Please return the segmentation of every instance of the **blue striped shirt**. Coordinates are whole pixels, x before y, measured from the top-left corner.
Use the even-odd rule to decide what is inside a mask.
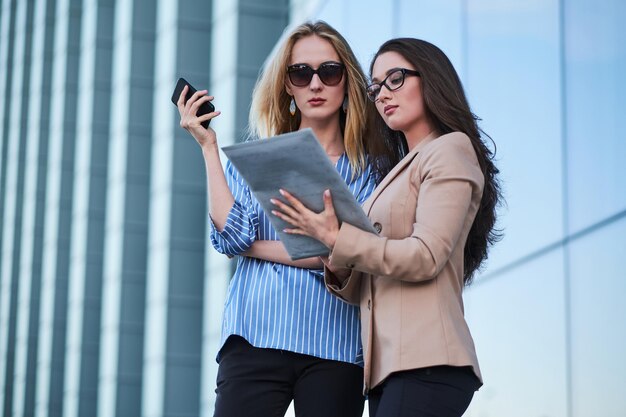
[[[240,335],[255,347],[280,349],[327,359],[362,364],[362,356],[358,307],[347,304],[329,293],[325,288],[322,270],[310,270],[242,256],[238,260],[237,267],[228,289],[222,326],[222,347],[229,335]],[[279,240],[268,218],[242,178],[231,163],[227,162],[225,171],[228,184],[236,201],[228,215],[225,227],[220,233],[210,221],[210,236],[212,244],[218,252],[229,255],[239,255],[250,247],[255,240]],[[336,164],[336,168],[361,205],[374,190],[376,176],[369,167],[353,178],[348,158],[344,153]]]

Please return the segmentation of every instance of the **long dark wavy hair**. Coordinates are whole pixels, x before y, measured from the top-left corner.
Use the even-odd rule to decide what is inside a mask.
[[[420,73],[422,93],[426,114],[435,129],[441,134],[445,134],[456,131],[464,133],[469,137],[476,154],[485,182],[481,202],[467,239],[464,250],[464,284],[469,286],[475,273],[487,258],[489,247],[502,238],[502,231],[495,228],[497,208],[502,201],[502,195],[498,175],[499,171],[494,163],[495,151],[495,143],[492,138],[479,128],[477,122],[479,118],[471,111],[461,82],[452,64],[445,54],[436,46],[426,41],[412,38],[397,38],[385,42],[376,53],[370,67],[370,76],[377,57],[386,52],[396,52],[406,59]],[[393,153],[399,157],[408,150],[404,133],[392,130],[382,123],[377,127],[385,142],[393,149]],[[486,145],[482,137],[488,138],[494,145],[494,152]],[[388,165],[389,161],[384,161],[383,165]],[[377,117],[381,123],[383,118]]]

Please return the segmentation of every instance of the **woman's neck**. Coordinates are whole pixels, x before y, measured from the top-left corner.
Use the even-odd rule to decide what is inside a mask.
[[[300,129],[307,128],[312,128],[322,147],[331,160],[336,160],[342,155],[345,149],[343,141],[343,135],[338,120],[329,121],[325,123],[306,123],[303,121],[300,125]]]
[[[416,125],[409,130],[403,132],[407,142],[409,152],[416,147],[421,141],[431,134],[434,130],[430,123],[421,123]]]

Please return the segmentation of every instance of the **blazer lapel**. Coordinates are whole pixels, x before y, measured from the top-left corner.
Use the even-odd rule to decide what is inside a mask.
[[[418,154],[421,149],[428,143],[439,136],[436,132],[432,132],[420,142],[385,176],[381,182],[375,189],[370,197],[363,203],[363,210],[369,215],[373,204],[382,192],[393,180],[401,172],[409,165]]]

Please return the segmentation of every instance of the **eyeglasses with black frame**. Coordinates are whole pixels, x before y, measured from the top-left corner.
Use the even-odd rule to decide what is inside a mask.
[[[409,75],[420,76],[420,72],[404,68],[393,68],[381,82],[375,82],[369,85],[366,90],[368,98],[375,103],[383,85],[390,91],[393,91],[397,90],[403,86],[406,76]]]
[[[321,64],[317,69],[313,69],[309,64],[295,64],[287,67],[287,71],[289,79],[294,86],[299,87],[304,87],[309,85],[312,79],[314,74],[318,75],[323,84],[327,86],[336,86],[341,82],[344,72],[344,65],[341,63],[332,61],[328,61]]]

